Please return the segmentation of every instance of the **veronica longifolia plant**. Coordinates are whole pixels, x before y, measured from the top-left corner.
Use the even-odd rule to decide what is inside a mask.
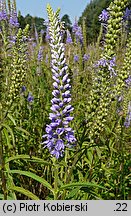
[[[105,42],[103,52],[101,55],[101,59],[99,60],[97,64],[98,68],[97,72],[93,78],[94,80],[92,87],[92,89],[90,93],[89,104],[87,107],[87,132],[91,142],[94,142],[94,138],[99,137],[100,132],[104,129],[105,123],[108,115],[108,111],[110,107],[112,99],[113,97],[114,99],[114,92],[116,92],[113,88],[112,86],[116,87],[115,82],[116,84],[117,74],[115,69],[117,65],[115,61],[116,57],[116,48],[118,44],[118,40],[120,36],[120,31],[122,24],[123,11],[124,11],[127,5],[128,0],[114,0],[110,5],[107,12],[103,11],[99,18],[100,19],[107,22],[107,32],[105,36]],[[114,90],[113,92],[112,89]]]
[[[23,31],[20,29],[19,29],[15,39],[16,40],[12,41],[12,47],[11,54],[10,52],[12,62],[11,67],[11,77],[9,81],[10,82],[9,89],[9,93],[8,97],[9,99],[8,104],[12,103],[19,95],[20,91],[21,88],[24,80],[25,79],[28,66],[27,61],[27,46],[29,29],[29,25],[27,25]]]
[[[55,14],[52,9],[48,4],[47,9],[49,21],[50,46],[51,48],[51,57],[52,77],[54,81],[53,83],[53,87],[54,89],[52,93],[53,97],[51,101],[52,104],[51,109],[52,112],[49,114],[49,118],[52,122],[50,124],[46,126],[46,133],[48,133],[42,137],[47,139],[43,143],[49,150],[51,154],[57,158],[62,157],[65,149],[65,147],[70,147],[76,141],[73,130],[68,126],[69,122],[74,118],[70,116],[71,111],[73,111],[73,108],[71,104],[70,105],[71,99],[71,94],[70,90],[71,90],[70,80],[68,77],[68,72],[67,74],[68,66],[66,65],[66,61],[64,51],[64,44],[62,43],[61,30],[59,18],[59,12],[58,10]]]

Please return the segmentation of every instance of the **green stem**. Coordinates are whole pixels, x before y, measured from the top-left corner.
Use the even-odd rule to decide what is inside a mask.
[[[69,174],[68,165],[67,167],[68,163],[67,165],[68,160],[67,162],[68,156],[68,151],[66,148],[65,153],[65,165],[66,163],[65,167],[65,171],[64,180],[64,184],[68,183],[67,182],[68,172]],[[63,190],[62,196],[61,199],[64,200],[66,196],[66,190]]]
[[[2,184],[2,188],[4,196],[4,200],[7,200],[7,192],[6,183],[5,168],[4,154],[2,140],[2,131],[0,127],[0,156],[1,162],[0,160],[1,164],[1,172]]]
[[[121,120],[121,131],[120,138],[121,136],[120,143],[120,148],[119,149],[121,157],[120,160],[120,174],[121,172],[120,179],[120,189],[121,199],[123,199],[123,194],[124,196],[123,190],[125,189],[124,182],[124,152],[123,139],[123,135],[124,137],[123,132],[124,132],[123,129],[123,123]]]
[[[57,200],[58,198],[58,165],[56,159],[54,161],[54,200]]]

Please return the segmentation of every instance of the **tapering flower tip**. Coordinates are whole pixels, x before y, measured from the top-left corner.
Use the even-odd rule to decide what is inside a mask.
[[[67,32],[66,44],[72,44],[73,43],[71,35],[68,29]]]
[[[49,59],[49,57],[47,53],[46,56],[45,60],[46,64],[48,63]]]
[[[40,62],[43,60],[43,51],[44,47],[42,46],[40,46],[38,53],[37,59],[39,63]]]
[[[79,25],[78,27],[78,22],[76,20],[72,28],[72,32],[75,33],[78,31]]]
[[[0,21],[6,21],[8,18],[7,14],[5,10],[1,11],[0,12]]]
[[[129,101],[128,108],[128,110],[126,118],[124,124],[124,125],[127,129],[131,124],[131,101]]]
[[[33,102],[34,98],[31,93],[29,93],[27,99],[28,102],[31,103]]]
[[[61,31],[61,27],[58,15],[58,10],[55,14],[49,5],[48,10],[48,14],[50,23],[49,24],[50,44],[51,50],[51,54],[52,60],[51,58],[52,77],[54,81],[53,82],[53,89],[52,93],[53,97],[51,101],[52,105],[50,109],[52,111],[49,115],[49,119],[52,120],[50,124],[46,126],[46,132],[47,134],[43,136],[43,139],[47,139],[42,143],[49,149],[51,155],[57,158],[57,159],[63,156],[66,147],[72,146],[75,141],[76,143],[76,141],[73,130],[67,125],[74,119],[70,115],[70,114],[73,110],[73,108],[71,104],[70,105],[71,100],[71,96],[70,89],[71,89],[70,80],[68,77],[68,72],[67,74],[68,67],[66,64],[65,53],[64,55],[65,48],[64,50],[64,45],[62,42]]]
[[[123,19],[125,21],[131,19],[131,10],[127,7],[124,14]]]
[[[49,27],[47,27],[46,32],[46,41],[48,42],[50,40]]]
[[[77,42],[80,41],[80,43],[83,43],[83,36],[81,27],[79,25],[78,29],[75,34]]]
[[[4,0],[0,0],[0,21],[6,21],[8,18],[6,7],[6,4]]]
[[[77,21],[76,20],[73,26],[72,31],[75,35],[76,41],[82,43],[83,43],[83,36],[81,27],[79,26]]]
[[[1,0],[0,1],[0,21],[6,21],[8,18],[6,7],[5,1]]]
[[[79,60],[79,56],[78,55],[74,55],[74,62],[78,62]]]
[[[15,27],[19,27],[19,24],[17,16],[17,12],[13,10],[10,15],[10,17],[9,22],[10,26]]]
[[[39,40],[39,37],[38,32],[36,28],[36,25],[35,27],[35,39],[38,44]]]
[[[83,59],[84,62],[88,61],[90,57],[89,53],[88,55],[86,54],[84,54]]]
[[[102,9],[102,12],[99,16],[99,21],[106,22],[107,22],[108,18],[109,20],[109,15],[108,11],[104,9],[103,11]]]

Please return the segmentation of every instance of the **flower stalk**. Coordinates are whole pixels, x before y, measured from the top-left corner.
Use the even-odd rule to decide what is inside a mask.
[[[115,65],[116,67],[115,58],[116,53],[115,55],[116,48],[118,44],[118,40],[120,35],[120,31],[122,24],[122,22],[123,12],[127,5],[128,0],[115,0],[115,1],[111,3],[108,9],[108,13],[104,11],[104,18],[107,22],[107,32],[105,36],[105,41],[104,50],[101,56],[101,58],[98,64],[99,68],[96,73],[94,78],[94,81],[90,95],[89,102],[87,108],[87,112],[86,116],[87,122],[87,131],[90,142],[94,142],[95,138],[99,137],[100,132],[104,129],[104,127],[108,113],[112,98],[114,97],[114,93],[111,89],[115,82],[117,74],[115,72]],[[102,17],[103,19],[103,14]]]
[[[58,160],[58,158],[63,157],[65,149],[66,148],[70,148],[74,144],[76,140],[74,136],[74,132],[70,126],[69,128],[69,124],[73,119],[73,117],[69,115],[73,110],[73,108],[71,104],[70,105],[71,99],[71,89],[70,80],[68,74],[68,67],[66,63],[66,60],[64,52],[65,50],[64,44],[62,42],[61,29],[61,25],[59,19],[59,9],[58,9],[55,14],[49,4],[47,7],[48,16],[49,20],[49,29],[50,41],[51,55],[51,59],[52,77],[54,81],[53,84],[53,89],[52,93],[53,97],[51,101],[52,105],[50,109],[52,111],[49,115],[49,119],[52,120],[50,124],[46,126],[46,133],[48,133],[42,137],[46,139],[43,143],[49,150],[52,156],[55,156]]]

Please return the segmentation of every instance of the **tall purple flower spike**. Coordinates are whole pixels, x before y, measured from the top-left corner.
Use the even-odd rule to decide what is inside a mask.
[[[61,31],[60,27],[59,18],[58,19],[59,14],[58,13],[54,13],[50,6],[48,6],[47,11],[48,11],[49,23],[50,44],[51,50],[51,55],[52,61],[51,59],[52,71],[52,77],[54,81],[53,84],[53,88],[54,88],[52,92],[53,97],[51,101],[52,105],[50,109],[51,109],[51,113],[49,114],[49,118],[52,122],[50,124],[46,126],[46,135],[43,136],[44,139],[46,139],[43,143],[49,150],[51,155],[57,158],[63,157],[65,149],[65,147],[71,147],[76,141],[76,140],[74,136],[74,132],[70,126],[69,128],[69,124],[73,119],[74,118],[70,116],[71,111],[73,111],[73,108],[71,104],[70,105],[71,99],[71,94],[70,90],[71,90],[70,80],[67,73],[68,67],[66,64],[66,61],[64,51],[65,50],[64,45],[62,42]]]
[[[43,51],[44,47],[42,46],[40,46],[37,57],[38,62],[41,62],[43,59]]]
[[[13,3],[11,6],[11,10],[10,15],[9,23],[11,27],[19,27],[19,24],[16,10],[14,7]]]
[[[77,42],[79,41],[82,45],[83,41],[83,36],[81,27],[79,26],[77,21],[76,20],[73,26],[72,31],[75,35],[76,39],[76,43]]]
[[[73,43],[71,35],[68,29],[67,31],[67,35],[66,44],[72,44]]]
[[[5,2],[2,0],[0,0],[0,21],[5,21],[9,18],[8,17],[6,9]]]

